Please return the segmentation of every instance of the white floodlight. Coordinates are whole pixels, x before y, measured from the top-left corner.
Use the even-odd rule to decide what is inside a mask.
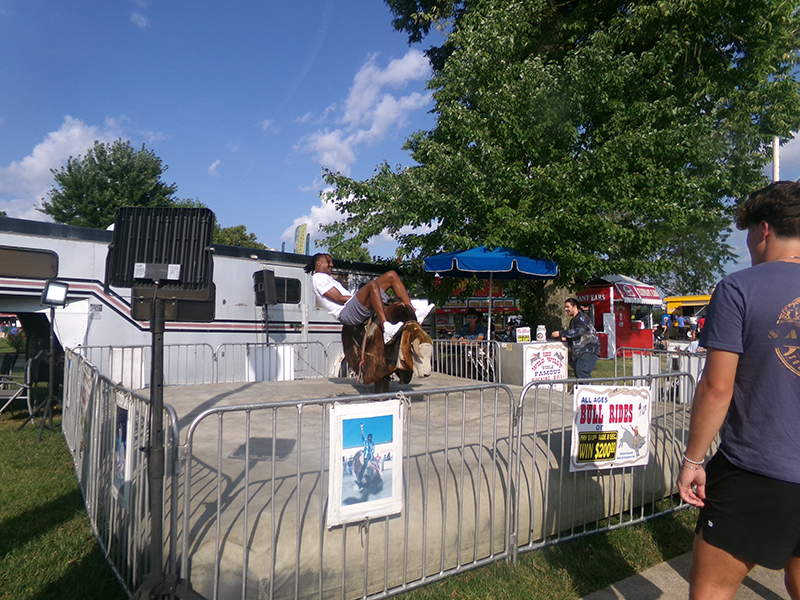
[[[47,282],[43,291],[41,299],[41,304],[52,307],[65,305],[69,284],[65,282],[53,279],[48,281]]]

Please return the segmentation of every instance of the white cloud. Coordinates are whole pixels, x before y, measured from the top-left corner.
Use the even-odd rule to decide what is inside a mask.
[[[313,240],[320,237],[320,226],[326,224],[332,223],[341,219],[343,215],[336,209],[335,205],[331,202],[322,201],[320,205],[312,206],[309,214],[298,217],[293,221],[292,225],[285,230],[281,236],[281,240],[286,241],[293,241],[295,228],[303,223],[307,224],[307,233],[310,234],[312,241],[311,248],[314,249]]]
[[[370,56],[355,76],[343,109],[339,110],[336,104],[329,105],[323,118],[340,113],[338,122],[341,127],[320,129],[302,138],[294,149],[300,152],[311,154],[320,165],[348,175],[356,159],[359,146],[380,143],[395,129],[404,126],[409,122],[408,115],[429,105],[431,94],[415,92],[405,95],[389,92],[404,89],[410,82],[428,79],[430,72],[429,62],[422,53],[412,49],[403,58],[392,60],[383,70],[376,65],[377,55]],[[312,120],[312,116],[306,113],[299,121],[307,124]]]
[[[93,146],[95,141],[110,143],[122,135],[115,120],[107,120],[104,127],[92,126],[70,116],[66,116],[60,128],[56,131],[47,134],[42,142],[36,145],[29,155],[6,166],[0,166],[0,210],[4,210],[11,217],[45,220],[44,215],[33,210],[39,201],[44,198],[54,182],[51,170],[59,168],[65,164],[70,156],[74,157],[83,156]]]
[[[320,204],[311,207],[310,213],[297,218],[293,222],[291,226],[284,230],[280,239],[287,242],[293,242],[295,228],[303,223],[307,224],[307,232],[310,236],[310,250],[312,254],[318,251],[314,241],[323,237],[320,226],[338,221],[346,216],[339,212],[333,203],[322,199]],[[379,235],[369,239],[366,245],[373,255],[389,256],[393,255],[397,247],[397,242],[388,232],[384,231]],[[401,233],[405,234],[412,233],[422,234],[427,233],[439,226],[437,222],[431,226],[425,226],[418,228],[407,226],[401,228]],[[333,189],[328,188],[320,193],[322,198]]]
[[[145,29],[149,27],[150,23],[147,17],[137,12],[131,14],[130,20],[133,24],[140,29]]]
[[[312,112],[307,112],[302,116],[296,119],[296,122],[299,123],[304,124],[312,121],[314,117]]]
[[[355,126],[367,124],[372,120],[375,108],[380,103],[378,99],[383,89],[387,87],[395,89],[400,89],[412,81],[425,80],[430,74],[430,66],[428,61],[422,53],[416,50],[411,50],[401,59],[392,60],[384,71],[375,66],[377,56],[372,54],[355,76],[353,85],[348,96],[343,121],[348,124]]]
[[[153,144],[161,142],[167,140],[167,135],[161,132],[155,132],[147,130],[140,130],[136,133],[141,137],[148,143]]]
[[[333,170],[349,174],[349,168],[355,161],[355,149],[357,134],[346,135],[343,130],[337,129],[332,131],[328,130],[317,131],[303,139],[301,143],[309,152],[313,152],[315,158],[320,164]]]
[[[215,161],[208,167],[208,175],[214,177],[220,177],[220,175],[217,170],[221,162],[219,159]]]

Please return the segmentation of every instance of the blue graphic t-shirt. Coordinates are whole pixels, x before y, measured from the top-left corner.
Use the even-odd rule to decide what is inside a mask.
[[[773,261],[734,273],[722,280],[715,290],[710,303],[700,341],[701,346],[738,353],[739,357],[732,402],[721,430],[721,450],[732,463],[746,470],[781,480],[800,483],[800,355],[800,264],[780,261]]]

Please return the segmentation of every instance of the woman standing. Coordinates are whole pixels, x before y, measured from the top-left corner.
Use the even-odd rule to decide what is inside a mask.
[[[578,301],[574,298],[568,298],[565,302],[565,313],[571,317],[569,329],[552,332],[552,338],[559,338],[568,344],[569,352],[569,360],[577,379],[590,379],[600,353],[599,340],[596,331],[589,318],[580,308]]]

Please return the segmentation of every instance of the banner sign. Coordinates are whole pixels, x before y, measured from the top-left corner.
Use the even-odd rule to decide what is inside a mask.
[[[646,465],[649,459],[650,437],[650,416],[651,388],[642,386],[610,386],[581,385],[575,386],[570,472]]]
[[[306,234],[308,225],[306,223],[302,223],[296,227],[294,237],[294,254],[306,254],[308,250],[307,245],[307,241]]]

